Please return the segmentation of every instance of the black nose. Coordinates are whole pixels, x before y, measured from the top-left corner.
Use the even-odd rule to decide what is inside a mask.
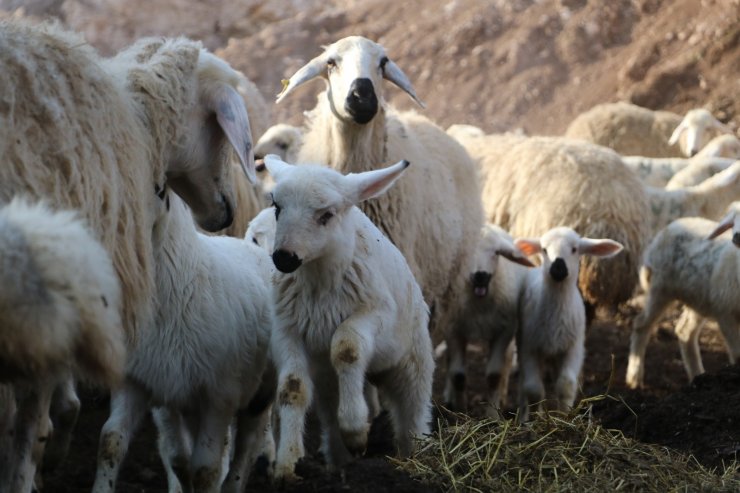
[[[298,269],[302,264],[302,260],[294,253],[283,250],[275,250],[272,256],[273,262],[278,270],[284,273],[291,273]]]
[[[560,282],[564,280],[568,275],[568,270],[566,264],[562,258],[557,258],[552,264],[550,268],[550,275],[556,282]]]
[[[733,244],[737,247],[740,247],[740,233],[734,233],[732,239]]]
[[[352,117],[356,123],[365,124],[371,121],[377,112],[378,106],[378,102],[371,79],[365,78],[358,78],[353,81],[350,87],[348,95],[345,102],[345,109]]]
[[[476,271],[472,276],[472,282],[475,287],[480,287],[487,286],[489,283],[491,278],[491,274],[487,272],[483,271]]]

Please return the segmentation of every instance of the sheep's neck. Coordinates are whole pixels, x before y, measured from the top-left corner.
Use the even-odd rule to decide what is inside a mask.
[[[385,111],[381,106],[376,116],[367,124],[362,125],[351,122],[345,122],[331,115],[331,123],[327,126],[329,130],[330,154],[327,161],[333,168],[343,173],[353,173],[371,170],[383,165],[387,159],[386,146],[386,122]]]

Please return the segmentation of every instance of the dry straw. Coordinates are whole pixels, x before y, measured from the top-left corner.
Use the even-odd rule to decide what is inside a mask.
[[[445,425],[441,423],[437,432],[420,443],[418,452],[412,458],[395,460],[396,465],[422,481],[439,486],[445,491],[466,491],[479,492],[504,491],[572,492],[619,491],[694,492],[740,491],[740,476],[736,463],[721,472],[705,469],[692,457],[659,446],[646,444],[627,438],[620,432],[605,429],[590,419],[590,404],[597,400],[611,397],[601,396],[585,400],[569,415],[554,413],[538,415],[532,422],[521,426],[509,420],[476,420],[460,415],[455,416],[457,422]]]

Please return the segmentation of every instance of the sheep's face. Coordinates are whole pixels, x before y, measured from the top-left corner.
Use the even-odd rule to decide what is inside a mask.
[[[734,246],[740,248],[740,202],[734,202],[730,207],[728,214],[720,221],[714,231],[709,235],[708,239],[713,239],[729,229],[732,229],[732,236],[731,240]]]
[[[605,239],[597,240],[586,238],[582,238],[572,229],[560,226],[549,231],[539,239],[522,239],[516,240],[515,245],[528,255],[541,253],[543,273],[555,283],[560,283],[570,278],[574,284],[578,278],[579,268],[579,256],[585,254],[602,257],[609,257],[615,255],[623,249],[622,245],[612,240]]]
[[[722,133],[732,133],[731,129],[717,120],[708,110],[699,108],[689,111],[670,137],[669,144],[673,145],[678,142],[683,134],[684,138],[680,143],[682,151],[685,155],[691,157],[695,155],[716,135]]]
[[[395,63],[389,59],[381,45],[360,36],[352,36],[340,40],[325,48],[324,52],[303,67],[287,81],[283,91],[278,97],[278,102],[300,85],[318,76],[324,77],[328,83],[327,95],[331,109],[335,116],[343,121],[363,125],[369,123],[377,113],[379,106],[384,103],[382,84],[383,79],[389,80],[409,94],[419,105],[424,106],[417,96],[407,77]]]
[[[276,222],[276,212],[274,207],[268,207],[255,216],[250,223],[245,235],[245,240],[253,243],[271,254],[273,250],[275,236]]]
[[[302,265],[322,259],[332,260],[352,254],[356,225],[347,218],[349,210],[357,203],[380,194],[389,188],[409,164],[405,160],[387,168],[345,176],[329,168],[314,166],[292,166],[285,163],[276,156],[267,155],[264,162],[277,183],[272,192],[276,223],[273,258],[276,268],[283,273],[292,273]]]
[[[301,132],[299,128],[284,124],[278,124],[269,128],[260,138],[256,143],[254,153],[256,159],[260,159],[269,154],[273,154],[279,156],[284,162],[293,162],[292,158],[295,154],[301,142]]]
[[[470,280],[473,296],[479,298],[485,298],[488,294],[491,280],[497,275],[499,262],[512,261],[528,267],[534,266],[526,257],[513,243],[509,236],[502,230],[492,225],[485,225],[481,231],[481,236],[476,249],[474,266],[473,271],[470,275]],[[504,260],[499,259],[505,256]]]

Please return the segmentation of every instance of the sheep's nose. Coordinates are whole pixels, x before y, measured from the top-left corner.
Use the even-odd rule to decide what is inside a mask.
[[[740,232],[737,232],[733,234],[732,240],[733,244],[737,247],[740,247]]]
[[[273,262],[278,270],[284,273],[291,273],[298,269],[301,265],[302,261],[295,253],[280,249],[275,251],[272,256]]]
[[[371,79],[365,78],[358,78],[353,81],[349,89],[349,93],[345,102],[345,108],[356,123],[365,124],[372,120],[377,112],[378,106],[378,102]]]
[[[561,258],[556,258],[552,264],[550,268],[550,275],[556,282],[560,282],[564,280],[568,275],[568,270],[564,260]]]

